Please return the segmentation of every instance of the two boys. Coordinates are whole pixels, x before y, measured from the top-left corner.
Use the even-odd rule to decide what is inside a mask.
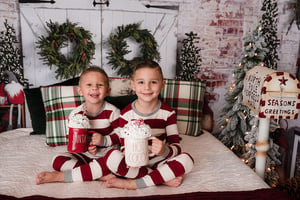
[[[78,160],[77,164],[65,169],[55,167],[53,161],[53,168],[58,171],[50,172],[43,172],[37,175],[36,183],[56,182],[85,181],[98,179],[106,181],[106,186],[119,188],[134,189],[146,187],[154,185],[165,184],[172,187],[176,187],[180,185],[182,181],[182,175],[190,172],[193,166],[193,159],[188,153],[181,153],[178,130],[176,122],[176,115],[172,108],[158,99],[159,95],[165,84],[160,66],[155,61],[145,61],[136,66],[131,83],[131,87],[135,91],[138,98],[120,112],[119,124],[116,124],[118,112],[118,109],[104,101],[104,97],[108,95],[110,90],[108,83],[108,78],[105,72],[85,72],[81,75],[78,90],[79,94],[85,98],[87,113],[94,114],[101,114],[104,107],[108,104],[114,116],[109,120],[111,129],[111,133],[104,133],[101,129],[97,130],[92,139],[91,146],[88,150],[89,154],[96,154],[98,149],[96,145],[104,145],[106,148],[105,155],[95,159],[91,158],[85,160],[88,164],[84,164]],[[140,118],[144,119],[145,123],[151,127],[152,133],[157,139],[152,140],[151,150],[156,156],[151,157],[148,165],[140,168],[127,168],[125,162],[124,154],[116,148],[111,148],[111,145],[117,144],[119,139],[116,134],[128,121]],[[98,173],[98,176],[85,179],[83,174],[77,172],[87,168]],[[97,77],[94,82],[85,83],[84,79],[93,80],[87,77],[89,73],[98,73]],[[114,174],[126,178],[128,179],[117,178]],[[125,139],[120,138],[122,147]],[[57,163],[63,163],[64,157]],[[91,92],[92,84],[95,92]],[[58,173],[61,179],[56,178]],[[82,107],[74,110],[82,110]],[[58,159],[60,155],[53,160]]]

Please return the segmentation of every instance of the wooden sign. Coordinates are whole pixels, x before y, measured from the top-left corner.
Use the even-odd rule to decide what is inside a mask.
[[[286,72],[281,72],[261,66],[256,66],[249,70],[246,74],[244,79],[243,98],[243,103],[249,107],[255,113],[261,118],[273,118],[296,119],[298,116],[298,111],[300,108],[300,85],[298,80],[292,75]]]

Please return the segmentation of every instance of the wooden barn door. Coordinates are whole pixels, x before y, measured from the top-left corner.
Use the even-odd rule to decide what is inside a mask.
[[[93,0],[57,0],[55,4],[43,3],[20,3],[20,11],[21,27],[24,69],[24,76],[28,79],[32,87],[37,87],[43,85],[47,85],[62,81],[55,78],[55,66],[51,68],[43,63],[37,53],[39,50],[36,46],[39,36],[47,34],[47,29],[46,22],[50,21],[55,22],[63,23],[68,20],[73,23],[76,23],[92,33],[93,40],[96,46],[96,50],[92,64],[103,67],[110,76],[117,76],[117,73],[108,65],[107,54],[107,49],[106,42],[110,33],[115,30],[118,26],[133,23],[141,23],[141,28],[146,28],[153,34],[159,46],[159,50],[161,57],[160,63],[163,69],[164,74],[166,78],[174,78],[176,65],[177,33],[177,23],[178,9],[171,7],[173,9],[164,9],[166,5],[157,6],[146,8],[144,4],[137,0],[115,0],[111,1],[108,7],[105,5],[99,5],[93,6]],[[129,59],[138,55],[139,44],[132,42],[128,39],[129,49],[133,51],[125,57]],[[61,51],[66,54],[72,49],[66,48]]]

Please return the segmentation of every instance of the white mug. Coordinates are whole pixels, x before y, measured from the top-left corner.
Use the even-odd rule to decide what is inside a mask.
[[[155,154],[151,152],[152,153],[149,153],[148,142],[149,139],[153,139],[156,137],[149,137],[147,138],[125,138],[125,161],[127,165],[127,166],[134,167],[139,167],[147,165],[149,161],[149,156],[154,156]]]

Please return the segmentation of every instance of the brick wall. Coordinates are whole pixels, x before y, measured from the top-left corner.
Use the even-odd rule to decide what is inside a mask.
[[[15,3],[18,1],[12,0],[0,0],[0,31],[5,30],[4,24],[5,20],[6,18],[8,22],[8,23],[14,27],[16,31],[17,36],[20,37],[20,33],[19,28],[20,30],[19,22],[18,3]]]
[[[185,32],[194,31],[200,36],[200,43],[197,45],[201,48],[202,62],[201,70],[199,77],[206,80],[208,84],[207,91],[209,92],[210,106],[214,112],[214,118],[217,120],[219,112],[222,108],[224,103],[224,96],[230,83],[232,71],[237,65],[242,48],[243,42],[242,38],[251,32],[257,26],[262,14],[260,10],[262,5],[263,0],[245,0],[237,1],[231,0],[226,1],[218,0],[220,1],[201,0],[195,1],[191,0],[180,3],[178,34],[179,40],[182,40]],[[292,12],[293,6],[284,0],[278,0],[279,21],[278,22],[278,37],[280,44],[278,51],[279,57],[278,70],[285,71],[296,74],[296,61],[298,56],[300,39],[299,31],[294,24],[287,36],[286,33]],[[291,126],[299,121],[294,120],[289,122]],[[178,47],[182,46],[179,42]]]
[[[186,33],[192,31],[196,33],[200,36],[200,43],[196,44],[201,48],[202,64],[199,76],[203,79],[207,80],[208,86],[207,90],[210,94],[211,101],[210,105],[215,114],[213,118],[218,119],[218,114],[224,103],[223,98],[231,78],[232,71],[237,65],[242,48],[243,42],[242,38],[253,30],[258,24],[261,14],[260,10],[263,0],[172,0],[172,4],[179,4],[178,39],[178,50],[181,46],[181,41]],[[278,70],[287,71],[293,74],[296,72],[296,62],[299,50],[300,32],[294,25],[287,36],[286,34],[287,28],[291,17],[293,8],[290,3],[284,0],[278,0],[279,15],[278,30],[278,37],[280,40],[280,45],[278,51],[280,60],[278,64]],[[18,3],[14,0],[0,0],[0,30],[3,30],[3,25],[4,19],[8,19],[8,22],[13,24],[19,37],[19,22]],[[151,2],[162,2],[164,0],[152,0]]]

